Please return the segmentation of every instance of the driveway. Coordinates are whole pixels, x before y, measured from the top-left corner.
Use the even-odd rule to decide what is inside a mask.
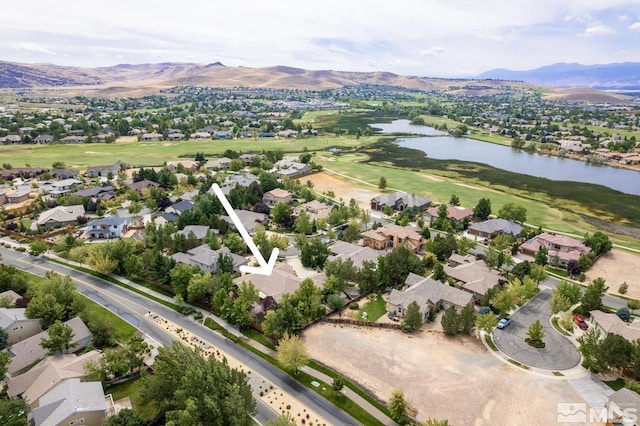
[[[504,353],[513,359],[528,366],[555,371],[573,368],[580,362],[581,357],[574,344],[553,328],[549,321],[551,314],[549,302],[552,296],[552,291],[546,288],[511,316],[511,323],[504,330],[496,329],[493,334],[493,339],[497,347]],[[542,349],[537,349],[530,346],[524,341],[529,327],[536,319],[540,320],[544,328],[545,334],[544,340],[546,347]]]

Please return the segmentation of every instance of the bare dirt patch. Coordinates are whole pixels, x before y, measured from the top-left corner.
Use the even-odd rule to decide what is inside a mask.
[[[623,282],[627,283],[629,287],[626,295],[635,298],[640,299],[640,255],[618,250],[613,250],[606,253],[599,258],[585,274],[588,282],[599,277],[605,278],[606,282],[609,287],[609,292],[617,292],[619,287]]]
[[[352,198],[356,200],[360,208],[366,209],[370,209],[370,200],[380,194],[373,191],[361,188],[351,181],[340,178],[325,172],[322,172],[303,177],[303,181],[309,180],[313,183],[315,191],[321,194],[332,190],[335,195],[334,199],[338,201],[341,199],[347,204]]]
[[[352,379],[371,392],[378,398],[386,401],[395,387],[401,387],[410,405],[417,410],[417,419],[422,421],[429,417],[445,419],[456,425],[485,425],[556,424],[556,403],[561,402],[583,402],[581,396],[563,379],[535,375],[501,361],[485,349],[476,338],[449,339],[440,333],[423,331],[413,335],[406,335],[396,330],[379,330],[320,323],[304,331],[303,338],[311,357],[327,365]]]

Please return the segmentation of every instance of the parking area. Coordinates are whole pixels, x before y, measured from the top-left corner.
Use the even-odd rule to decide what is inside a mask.
[[[503,329],[495,329],[493,339],[497,347],[508,356],[517,361],[532,367],[556,371],[564,370],[572,368],[579,364],[581,357],[575,345],[568,339],[555,330],[549,321],[551,314],[549,302],[552,296],[552,291],[548,289],[541,292],[524,306],[511,316],[511,323]],[[545,333],[544,341],[546,345],[545,348],[539,349],[529,346],[525,341],[529,326],[537,320],[541,320]]]

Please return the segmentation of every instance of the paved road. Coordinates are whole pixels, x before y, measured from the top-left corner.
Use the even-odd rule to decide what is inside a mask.
[[[76,284],[79,291],[121,316],[162,344],[167,344],[174,340],[172,336],[158,328],[153,322],[145,317],[146,313],[151,310],[188,331],[201,337],[244,364],[294,397],[334,425],[358,425],[356,421],[331,403],[252,353],[243,349],[218,333],[162,305],[143,296],[103,280],[68,267],[44,259],[13,251],[0,246],[3,263],[10,264],[33,274],[43,276],[48,269],[70,276]],[[260,420],[275,417],[272,411],[268,412],[260,410]],[[258,408],[265,409],[264,405],[259,404]]]
[[[580,355],[573,343],[556,331],[549,322],[551,312],[549,304],[552,294],[548,289],[541,292],[511,316],[511,324],[502,330],[496,329],[493,335],[494,342],[499,349],[513,359],[529,366],[555,371],[568,369],[576,366],[580,361]],[[544,328],[546,348],[537,349],[530,346],[524,341],[529,327],[536,319],[540,320]]]

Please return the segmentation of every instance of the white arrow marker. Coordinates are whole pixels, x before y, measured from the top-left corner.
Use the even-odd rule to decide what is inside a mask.
[[[240,271],[247,273],[251,273],[270,276],[278,256],[279,250],[278,248],[274,248],[267,263],[238,216],[223,193],[218,184],[215,183],[211,186],[214,192],[222,204],[228,215],[232,220],[235,225],[237,230],[245,241],[250,250],[254,255],[260,266],[258,267],[253,267],[244,265],[240,266]]]

